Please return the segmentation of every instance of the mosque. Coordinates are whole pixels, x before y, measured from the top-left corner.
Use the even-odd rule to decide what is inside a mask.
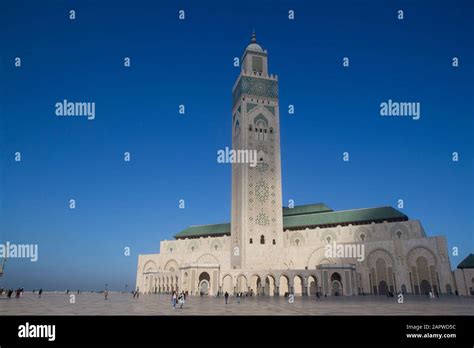
[[[290,293],[297,295],[313,295],[317,292],[329,296],[349,296],[367,294],[407,293],[418,294],[451,294],[459,290],[454,279],[462,279],[462,275],[456,276],[451,269],[446,239],[442,236],[428,236],[420,222],[389,206],[337,211],[322,203],[289,207],[282,207],[282,196],[278,77],[268,73],[268,52],[258,44],[254,33],[250,43],[246,48],[241,59],[241,71],[233,87],[232,126],[232,148],[236,150],[256,150],[258,163],[253,166],[243,163],[232,163],[232,194],[230,223],[190,226],[175,235],[173,240],[160,241],[160,253],[139,255],[136,286],[143,293],[160,293],[185,290],[191,295],[244,292],[257,295],[280,296]],[[363,246],[364,257],[334,254],[327,257],[327,245]],[[472,293],[474,278],[465,282],[463,291]]]

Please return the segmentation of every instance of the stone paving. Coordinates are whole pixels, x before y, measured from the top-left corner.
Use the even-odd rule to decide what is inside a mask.
[[[229,297],[229,303],[225,305],[224,297],[188,297],[183,309],[172,309],[170,295],[140,295],[139,299],[134,299],[131,294],[127,294],[110,292],[107,301],[100,293],[87,293],[75,294],[75,303],[70,303],[70,297],[64,293],[43,293],[42,298],[38,298],[38,294],[26,293],[19,299],[13,298],[9,299],[4,295],[0,297],[0,315],[175,315],[474,315],[474,297],[442,297],[438,299],[430,299],[420,296],[405,296],[404,303],[399,305],[396,298],[389,298],[382,296],[330,297],[317,301],[315,297],[295,297],[294,303],[289,303],[288,298],[280,297],[244,297],[239,305],[234,297]]]

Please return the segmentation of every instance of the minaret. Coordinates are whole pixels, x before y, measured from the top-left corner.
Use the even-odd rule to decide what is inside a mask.
[[[254,32],[251,41],[245,50],[241,62],[241,71],[233,88],[232,129],[232,142],[234,150],[255,150],[258,154],[257,159],[258,163],[256,167],[252,167],[248,164],[232,164],[232,171],[231,261],[231,269],[254,269],[259,267],[270,258],[264,256],[278,256],[283,244],[281,177],[279,111],[278,96],[278,77],[268,74],[268,61],[267,53],[257,42]]]

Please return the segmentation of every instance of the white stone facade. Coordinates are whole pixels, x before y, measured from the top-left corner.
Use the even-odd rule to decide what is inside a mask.
[[[144,292],[168,292],[179,289],[194,294],[200,294],[203,279],[209,282],[208,294],[215,295],[219,289],[222,292],[252,291],[256,294],[282,295],[286,292],[293,292],[297,294],[313,294],[317,291],[324,295],[334,295],[337,290],[340,295],[354,295],[374,293],[385,293],[384,287],[393,292],[424,293],[430,290],[441,293],[451,293],[455,290],[445,239],[441,237],[426,237],[422,227],[418,221],[411,220],[402,222],[310,229],[283,232],[284,245],[279,249],[269,245],[255,244],[252,251],[254,264],[245,269],[232,269],[230,265],[231,242],[230,236],[164,241],[160,243],[161,254],[139,255],[137,275],[137,287]],[[327,237],[331,238],[330,243],[363,243],[365,247],[365,254],[363,262],[353,258],[325,258],[325,247],[328,243]]]

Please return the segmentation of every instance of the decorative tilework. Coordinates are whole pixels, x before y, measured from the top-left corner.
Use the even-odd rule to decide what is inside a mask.
[[[264,107],[274,116],[275,116],[275,107],[273,106],[269,106],[265,105]]]
[[[247,106],[247,112],[249,112],[258,105],[254,103],[248,103]]]
[[[258,78],[246,76],[241,76],[241,77],[233,93],[233,101],[234,105],[239,101],[241,96],[245,94],[253,96],[260,97],[276,99],[278,98],[278,85],[277,81],[262,78]]]

